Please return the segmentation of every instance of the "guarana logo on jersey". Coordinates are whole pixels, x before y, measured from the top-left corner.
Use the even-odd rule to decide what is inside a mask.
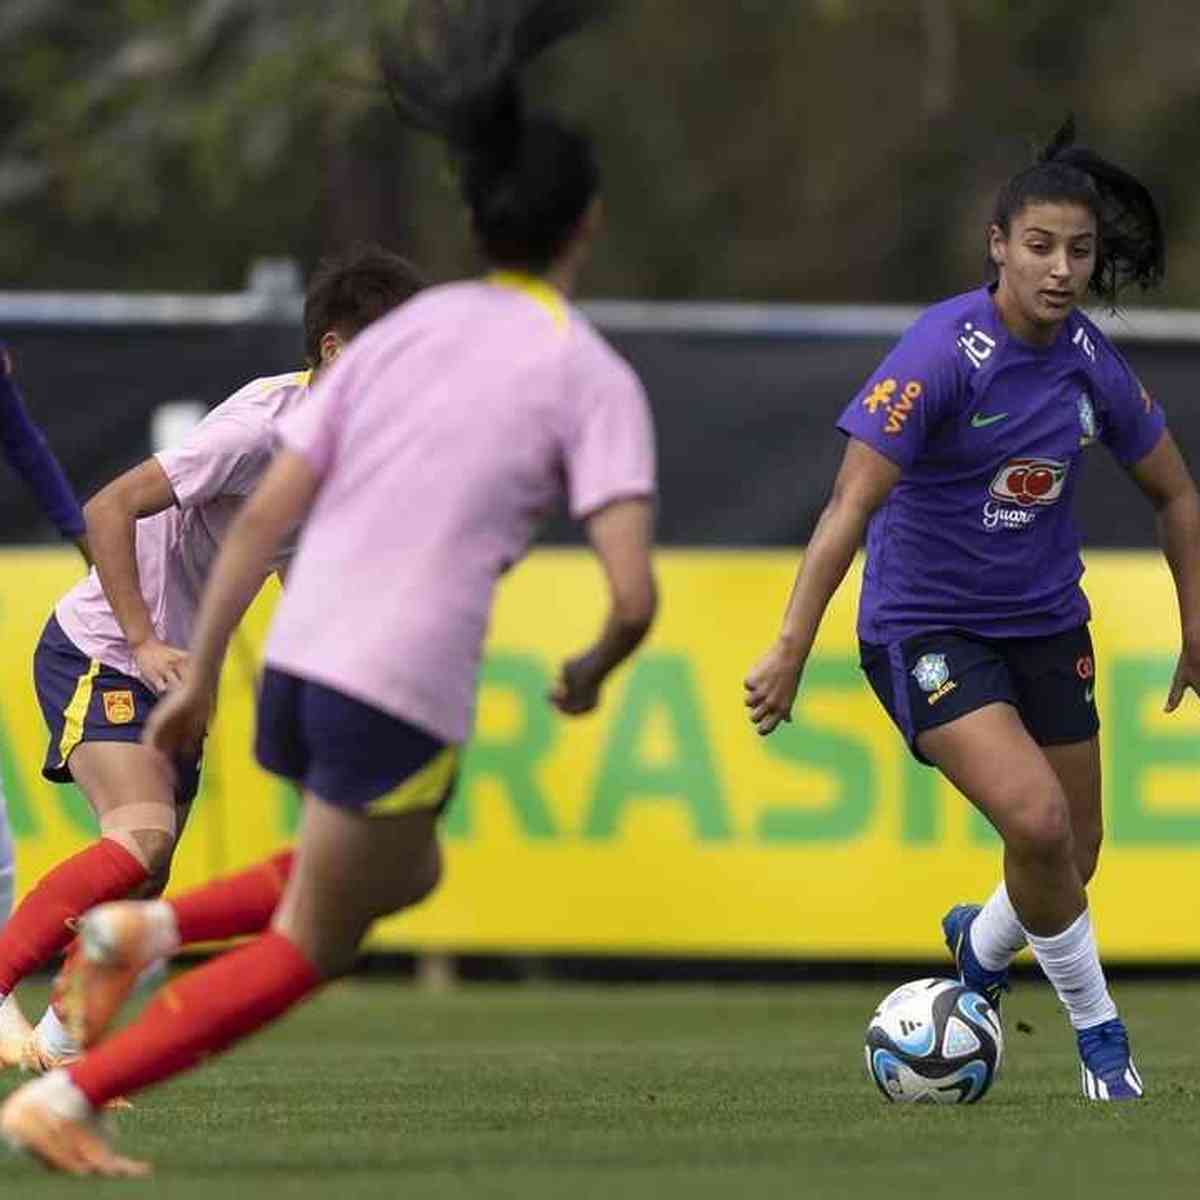
[[[1062,494],[1069,465],[1056,460],[1037,458],[1010,459],[994,476],[989,487],[990,499],[984,504],[982,521],[985,529],[1023,529],[1035,523],[1038,508],[1054,504]]]
[[[1067,464],[1056,460],[1036,458],[1012,459],[996,473],[989,487],[990,495],[995,499],[1004,502],[1014,502],[1023,506],[1048,505],[1055,503],[1062,494],[1068,469]]]

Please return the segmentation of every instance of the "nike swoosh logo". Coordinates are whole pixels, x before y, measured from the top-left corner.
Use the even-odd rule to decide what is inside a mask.
[[[1085,689],[1084,697],[1086,703],[1090,704],[1092,702],[1094,694],[1094,689],[1090,687]]]
[[[977,412],[972,416],[971,423],[972,428],[983,428],[1003,420],[1009,415],[1005,412],[989,416],[985,416]]]

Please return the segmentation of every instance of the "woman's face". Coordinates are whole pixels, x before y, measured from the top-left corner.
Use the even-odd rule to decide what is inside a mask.
[[[1028,204],[1012,217],[1007,236],[996,224],[990,228],[990,252],[999,272],[997,303],[1012,332],[1034,342],[1050,342],[1071,311],[1084,300],[1096,263],[1098,235],[1095,217],[1087,206],[1070,202],[1040,202]]]

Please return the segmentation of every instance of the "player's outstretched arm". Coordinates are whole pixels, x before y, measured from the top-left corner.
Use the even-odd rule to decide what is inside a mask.
[[[282,540],[303,521],[318,491],[320,479],[303,455],[283,448],[256,490],[248,499],[229,528],[201,598],[191,650],[190,670],[183,687],[171,692],[153,709],[142,740],[170,758],[196,751],[202,741],[230,637],[261,586]]]
[[[1154,507],[1161,545],[1175,581],[1181,624],[1181,652],[1165,706],[1167,712],[1175,711],[1189,687],[1200,696],[1200,496],[1186,464],[1170,432],[1165,430],[1153,450],[1129,469],[1135,481]]]
[[[654,514],[653,503],[647,498],[617,500],[587,517],[585,525],[589,540],[604,570],[610,597],[610,610],[600,636],[587,651],[565,662],[549,698],[559,710],[571,716],[589,712],[598,704],[601,686],[612,670],[634,652],[651,627],[657,609],[657,592],[651,560]]]
[[[770,733],[783,721],[789,721],[800,679],[827,605],[847,571],[863,538],[867,522],[901,476],[900,466],[856,438],[850,439],[830,498],[819,519],[799,569],[778,638],[748,674],[744,682],[744,699],[751,721],[762,736]]]
[[[83,508],[90,550],[104,593],[123,632],[141,674],[150,687],[160,693],[183,682],[187,659],[186,651],[159,641],[142,593],[136,553],[136,527],[138,519],[164,511],[176,502],[168,477],[157,459],[151,457],[106,485]]]
[[[75,542],[86,560],[90,561],[84,521],[79,505],[60,465],[47,444],[43,435],[29,417],[12,374],[12,360],[5,345],[0,342],[0,449],[13,468],[24,480],[37,499],[43,511],[66,539]]]

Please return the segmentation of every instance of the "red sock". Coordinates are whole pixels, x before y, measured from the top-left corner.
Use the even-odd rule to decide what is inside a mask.
[[[0,993],[9,993],[27,974],[41,966],[70,942],[74,935],[68,924],[94,905],[124,897],[149,877],[145,867],[127,850],[114,840],[102,839],[48,872],[26,896],[0,932]]]
[[[200,886],[168,901],[173,908],[182,945],[203,941],[221,940],[235,936],[260,933],[268,928],[292,868],[293,852],[288,850],[237,874]]]
[[[109,1039],[68,1070],[72,1080],[95,1107],[181,1073],[282,1015],[319,986],[321,980],[315,968],[289,939],[272,931],[191,971],[161,989],[137,1021]]]

